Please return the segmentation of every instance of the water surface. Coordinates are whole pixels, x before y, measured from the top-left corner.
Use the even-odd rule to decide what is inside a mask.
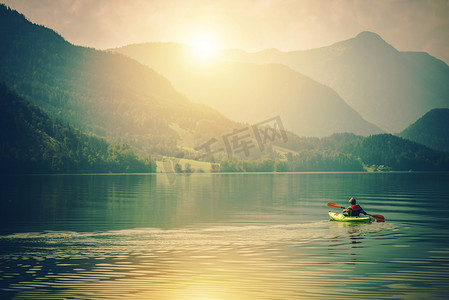
[[[449,175],[441,173],[304,173],[300,174],[212,174],[176,175],[173,185],[166,175],[80,175],[3,177],[0,195],[0,293],[4,299],[100,299],[104,298],[145,299],[366,299],[446,299],[449,277],[449,232],[447,228],[449,208]],[[354,195],[367,212],[385,215],[387,222],[353,226],[328,221],[329,201],[344,205]]]

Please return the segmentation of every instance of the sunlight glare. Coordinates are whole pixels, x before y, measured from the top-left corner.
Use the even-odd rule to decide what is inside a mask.
[[[211,34],[203,34],[205,33],[197,35],[191,39],[190,43],[189,43],[192,48],[194,56],[197,60],[202,61],[208,61],[216,58],[218,51],[218,43],[216,38]]]

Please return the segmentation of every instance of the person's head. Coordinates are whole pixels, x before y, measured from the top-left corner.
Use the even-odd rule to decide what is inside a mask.
[[[352,197],[349,201],[351,204],[351,205],[355,205],[356,203],[356,199]]]

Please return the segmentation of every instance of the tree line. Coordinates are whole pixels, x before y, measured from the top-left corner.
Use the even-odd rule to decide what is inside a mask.
[[[40,109],[33,104],[19,96],[7,88],[5,84],[0,83],[0,139],[1,143],[0,152],[0,173],[5,174],[62,173],[131,172],[156,172],[156,164],[151,157],[138,158],[129,146],[118,144],[111,144],[101,138],[84,134],[77,130],[60,122],[51,119]]]
[[[269,157],[249,160],[240,159],[230,160],[224,159],[212,165],[212,172],[337,172],[370,170],[375,171],[385,171],[389,170],[398,171],[449,171],[449,154],[437,151],[412,141],[389,134],[381,134],[364,137],[348,133],[341,134],[334,134],[328,137],[320,138],[289,136],[288,142],[282,146],[287,147],[287,153],[281,155],[272,149],[274,145],[270,145]],[[288,148],[293,150],[288,152]]]

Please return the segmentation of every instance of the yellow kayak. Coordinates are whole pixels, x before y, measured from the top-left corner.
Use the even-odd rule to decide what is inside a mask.
[[[352,216],[346,216],[341,213],[339,213],[329,212],[329,216],[332,221],[345,222],[358,222],[367,223],[371,222],[371,218],[368,216],[358,216],[360,217]]]

